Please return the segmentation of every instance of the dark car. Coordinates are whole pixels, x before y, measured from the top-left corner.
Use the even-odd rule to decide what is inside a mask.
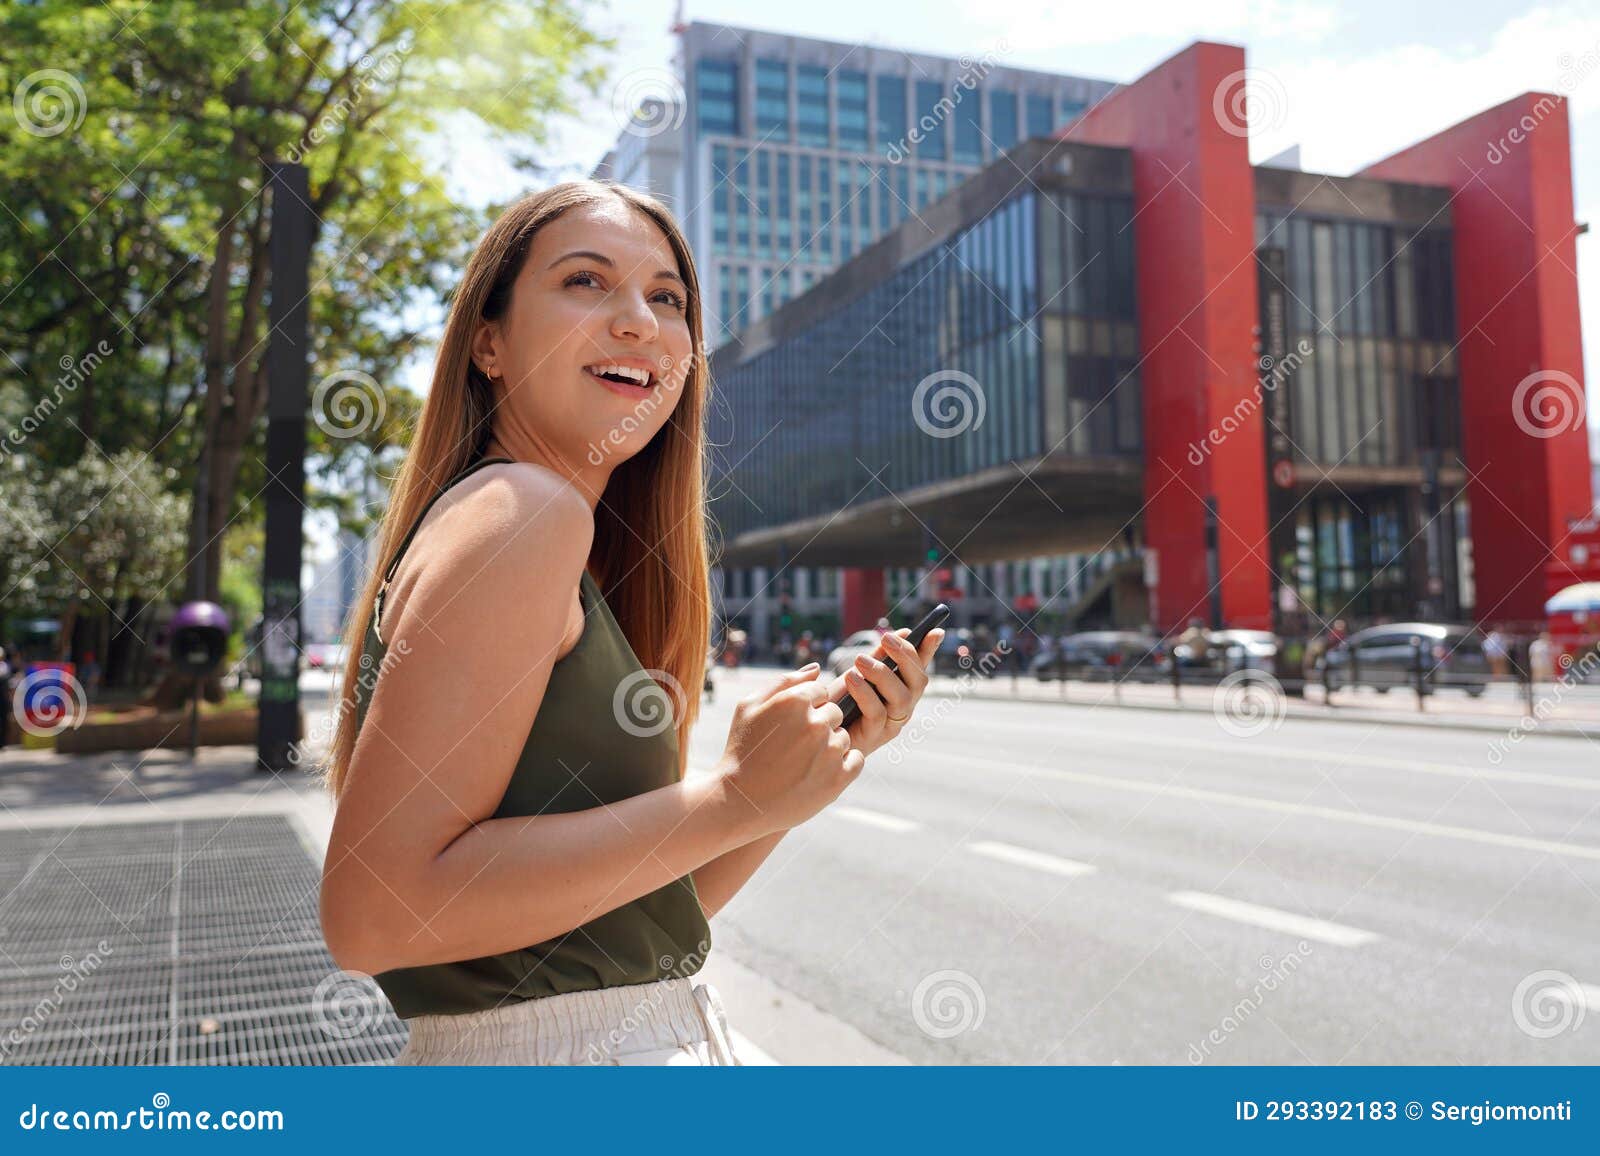
[[[1461,689],[1474,698],[1483,694],[1492,675],[1479,637],[1471,627],[1439,623],[1411,622],[1380,625],[1361,630],[1327,651],[1319,663],[1324,684],[1329,692],[1353,685],[1373,687],[1382,693],[1396,687],[1415,687],[1419,657],[1414,639],[1420,639],[1424,694],[1439,688]]]
[[[1103,630],[1078,633],[1046,646],[1033,660],[1031,670],[1040,681],[1064,679],[1157,678],[1165,671],[1168,659],[1160,638],[1136,631]]]

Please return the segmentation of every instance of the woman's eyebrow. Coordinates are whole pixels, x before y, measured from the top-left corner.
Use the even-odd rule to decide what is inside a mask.
[[[575,259],[586,259],[610,268],[615,268],[616,264],[612,259],[596,251],[588,250],[579,250],[570,252],[552,261],[548,268],[552,268],[567,261]],[[653,276],[658,279],[669,279],[682,285],[686,284],[678,273],[668,269],[660,269]]]

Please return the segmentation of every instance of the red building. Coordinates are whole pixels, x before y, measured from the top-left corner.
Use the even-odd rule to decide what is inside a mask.
[[[1206,561],[1207,496],[1215,501],[1220,615],[1235,627],[1271,624],[1275,589],[1269,515],[1274,476],[1265,454],[1264,407],[1252,404],[1258,375],[1251,328],[1260,314],[1254,220],[1257,205],[1242,104],[1249,76],[1242,47],[1204,42],[1190,46],[1086,112],[1060,134],[1067,139],[1128,148],[1133,154],[1138,293],[1146,418],[1144,543],[1155,555],[1155,624],[1168,628],[1209,606],[1212,596]],[[1548,591],[1546,568],[1569,529],[1593,511],[1577,286],[1570,144],[1567,104],[1557,95],[1527,92],[1364,168],[1355,176],[1447,189],[1451,224],[1459,393],[1460,460],[1470,505],[1472,612],[1481,623],[1540,621]],[[1238,428],[1196,466],[1184,453],[1228,418]]]

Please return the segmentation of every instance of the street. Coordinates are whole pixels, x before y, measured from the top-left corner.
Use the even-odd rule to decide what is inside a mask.
[[[1582,738],[1529,736],[1493,766],[1486,733],[1290,719],[1252,738],[1227,733],[1210,714],[948,699],[929,696],[918,711],[924,725],[897,765],[893,745],[877,753],[841,802],[792,833],[712,926],[717,948],[911,1060],[923,1063],[1576,1064],[1600,1061],[1600,750]],[[772,680],[775,671],[723,671],[695,733],[692,761],[707,766],[720,755],[736,698]]]

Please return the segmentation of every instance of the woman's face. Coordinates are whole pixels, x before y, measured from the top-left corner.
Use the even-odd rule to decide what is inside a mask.
[[[688,292],[668,238],[652,220],[615,197],[569,210],[539,229],[515,281],[505,316],[480,327],[473,344],[474,362],[495,381],[497,404],[492,423],[501,446],[556,454],[572,468],[609,470],[645,446],[669,418],[680,398],[691,362],[692,342],[687,316]]]

